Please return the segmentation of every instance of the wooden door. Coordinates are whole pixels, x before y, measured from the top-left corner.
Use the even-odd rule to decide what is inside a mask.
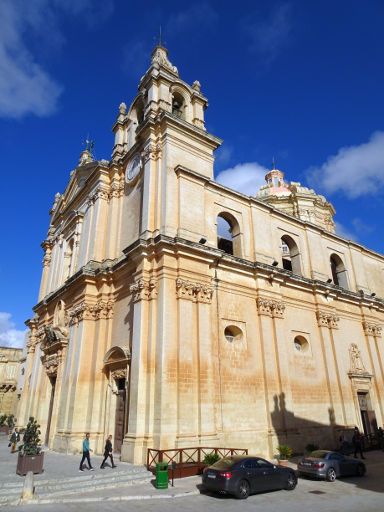
[[[52,414],[53,410],[54,399],[56,382],[56,377],[52,377],[51,379],[50,377],[51,389],[51,393],[49,407],[48,413],[47,426],[45,440],[45,445],[47,445],[48,447],[50,431]]]
[[[114,447],[114,451],[119,453],[121,452],[121,448],[123,441],[125,432],[124,431],[124,427],[125,405],[126,393],[125,389],[119,389],[118,393],[116,397],[116,404],[115,425],[114,444],[113,442]]]

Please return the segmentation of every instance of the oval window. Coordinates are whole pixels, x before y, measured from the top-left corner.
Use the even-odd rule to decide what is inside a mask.
[[[296,336],[294,340],[294,345],[296,350],[300,352],[304,352],[308,351],[309,345],[308,341],[302,336]]]
[[[236,326],[232,325],[226,327],[224,333],[226,340],[231,343],[235,341],[238,341],[242,339],[243,335],[243,334],[240,328]]]

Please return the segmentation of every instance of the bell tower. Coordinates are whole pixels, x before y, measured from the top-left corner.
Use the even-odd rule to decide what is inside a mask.
[[[180,78],[178,70],[169,60],[168,51],[164,46],[158,45],[153,49],[150,67],[141,79],[138,88],[138,92],[129,109],[122,103],[114,126],[115,140],[112,156],[114,163],[125,168],[126,182],[129,187],[142,187],[142,201],[140,225],[138,237],[149,237],[159,234],[177,236],[177,176],[176,169],[182,167],[187,168],[209,179],[213,179],[214,150],[221,144],[221,140],[206,131],[204,115],[208,104],[207,98],[202,94],[200,82],[196,81],[190,86]],[[134,241],[127,239],[127,244]]]

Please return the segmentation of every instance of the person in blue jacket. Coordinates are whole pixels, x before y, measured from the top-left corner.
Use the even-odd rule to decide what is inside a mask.
[[[94,470],[91,464],[90,456],[90,452],[94,451],[90,449],[89,442],[90,434],[91,433],[87,432],[83,441],[82,446],[83,453],[82,458],[80,464],[79,471],[84,471],[83,468],[83,464],[85,460],[86,458],[87,460],[89,469],[92,471]]]

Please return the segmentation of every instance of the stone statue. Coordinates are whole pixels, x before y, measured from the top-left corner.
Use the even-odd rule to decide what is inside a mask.
[[[351,370],[352,371],[361,373],[366,372],[366,370],[362,361],[361,356],[360,350],[358,348],[357,344],[353,343],[352,343],[350,347]]]

